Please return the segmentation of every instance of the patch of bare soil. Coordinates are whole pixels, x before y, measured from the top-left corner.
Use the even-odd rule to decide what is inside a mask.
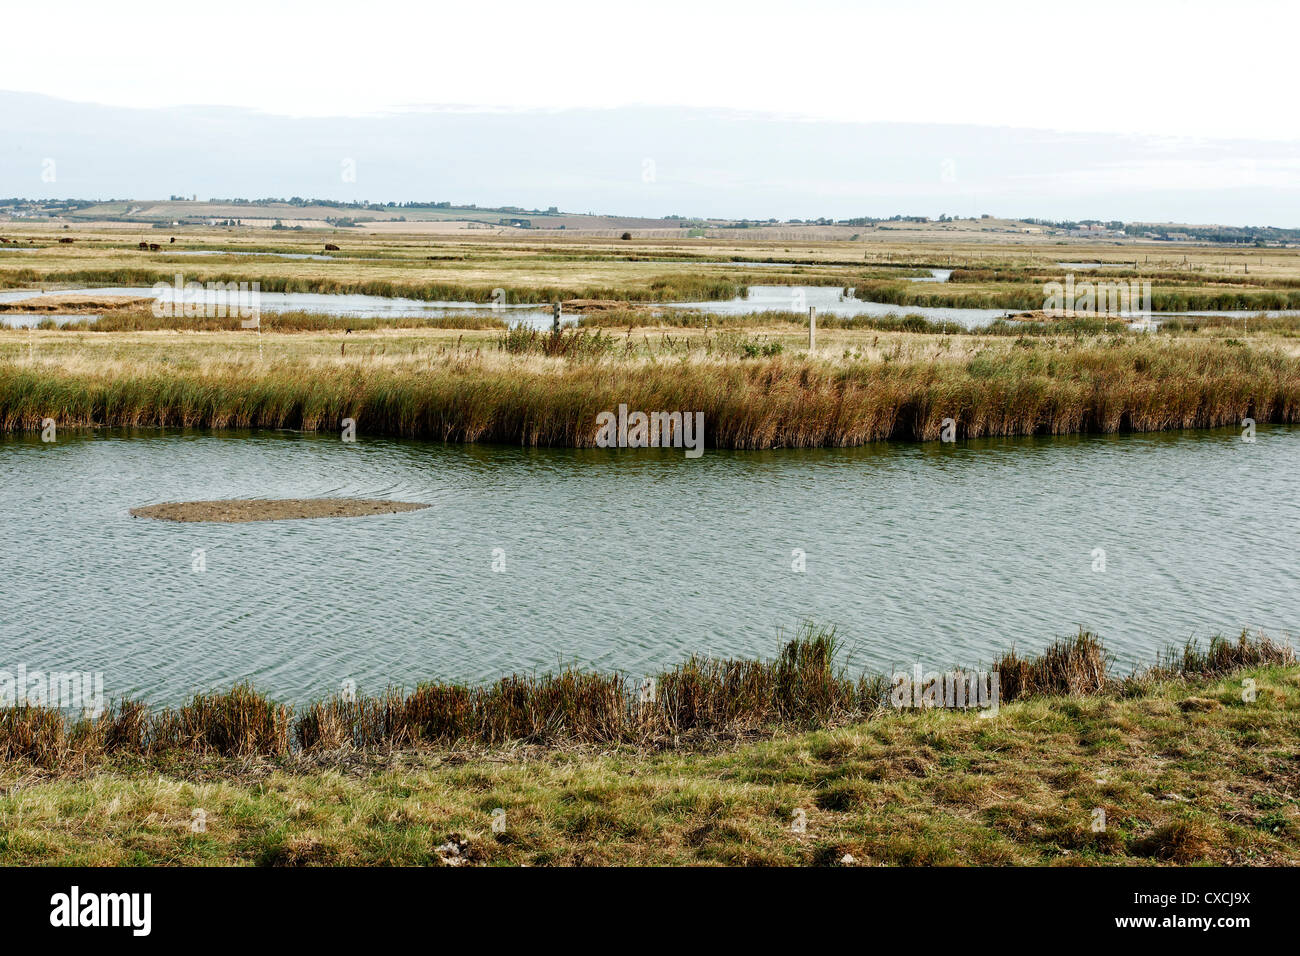
[[[406,512],[428,508],[427,504],[377,499],[319,498],[315,499],[244,499],[164,503],[131,509],[131,516],[181,522],[241,522],[362,516]]]
[[[580,299],[569,299],[562,302],[563,309],[572,312],[593,312],[629,309],[632,303],[624,300]]]

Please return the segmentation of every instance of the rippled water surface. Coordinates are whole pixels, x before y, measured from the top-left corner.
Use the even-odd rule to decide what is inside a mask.
[[[851,450],[708,452],[698,460],[659,450],[532,450],[276,433],[61,432],[53,445],[32,438],[0,440],[0,499],[5,526],[0,566],[5,611],[0,623],[0,666],[104,671],[106,691],[171,703],[191,691],[247,678],[284,699],[300,703],[353,678],[364,691],[431,678],[477,680],[565,663],[639,673],[678,662],[690,652],[765,656],[804,617],[839,626],[855,666],[981,664],[1010,644],[1032,651],[1082,625],[1101,632],[1126,668],[1149,661],[1167,643],[1248,626],[1279,634],[1297,625],[1300,429],[1260,428],[1254,445],[1234,431],[938,444],[891,444]],[[132,506],[170,500],[346,495],[426,501],[430,509],[392,516],[229,525],[163,523],[127,515]],[[791,571],[793,549],[806,552],[807,573]],[[1096,548],[1106,551],[1106,572],[1092,571]],[[192,571],[194,550],[205,551],[206,571]],[[504,551],[505,572],[492,571],[495,548]]]

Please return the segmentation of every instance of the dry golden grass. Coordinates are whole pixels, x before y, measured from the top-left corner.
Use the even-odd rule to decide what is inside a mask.
[[[618,406],[704,411],[711,443],[734,448],[847,445],[888,438],[936,438],[943,418],[953,418],[960,437],[1204,427],[1297,421],[1300,335],[1285,323],[1244,331],[1226,325],[1147,336],[1106,328],[1002,330],[1002,334],[934,334],[827,324],[809,355],[805,330],[790,321],[749,319],[724,328],[643,327],[655,317],[634,310],[625,317],[636,325],[553,341],[509,336],[498,329],[404,328],[409,322],[348,322],[350,334],[313,315],[269,319],[262,334],[185,320],[160,330],[137,316],[115,314],[105,328],[142,327],[141,331],[0,331],[0,429],[30,429],[49,416],[62,425],[165,425],[333,428],[346,416],[372,434],[568,445],[591,444],[596,412]],[[734,282],[821,282],[888,268],[903,273],[950,260],[972,274],[972,295],[1023,294],[1058,257],[1102,256],[1101,247],[1013,245],[982,238],[949,247],[917,242],[903,244],[641,241],[630,244],[589,238],[437,239],[390,234],[350,237],[336,261],[192,256],[185,265],[190,278],[261,276],[290,288],[326,286],[391,291],[415,282],[421,295],[455,291],[484,299],[496,287],[524,296],[606,295],[612,285],[620,298],[726,293]],[[95,273],[137,282],[176,251],[139,252],[130,230],[71,233],[72,245],[47,243],[37,253],[0,255],[0,283],[20,281],[24,268],[44,277]],[[1163,270],[1190,288],[1211,282],[1232,293],[1253,263],[1251,283],[1300,283],[1299,259],[1289,250],[1233,250],[1216,274],[1211,249],[1184,265],[1166,262],[1169,252],[1132,249],[1144,269]],[[306,251],[314,242],[307,236],[199,233],[182,233],[180,245],[245,241],[255,251]],[[805,261],[750,277],[747,269],[709,264],[739,258]],[[894,282],[905,296],[965,295],[948,285]],[[852,254],[863,266],[835,271]]]
[[[262,280],[264,290],[404,292],[427,298],[440,289],[486,302],[493,289],[503,288],[517,301],[549,301],[553,298],[606,298],[651,300],[730,297],[737,284],[818,284],[867,286],[890,274],[901,278],[927,266],[975,270],[981,278],[940,285],[891,282],[906,296],[967,301],[993,297],[996,304],[1025,309],[1040,306],[1042,281],[1065,275],[1058,261],[1130,263],[1132,272],[1152,279],[1156,293],[1175,289],[1198,295],[1300,288],[1300,250],[1181,247],[1169,243],[1049,242],[1030,237],[958,230],[849,230],[859,241],[764,240],[714,234],[710,239],[646,238],[625,242],[617,239],[547,234],[429,236],[391,226],[381,231],[283,233],[263,229],[179,228],[174,232],[122,225],[56,230],[25,224],[5,232],[35,252],[0,254],[0,287],[145,284],[172,280],[177,271],[194,281],[237,278]],[[326,241],[342,246],[328,261],[276,258],[262,253],[321,254]],[[767,261],[802,265],[756,268],[726,263]],[[140,240],[163,244],[158,253],[137,250]],[[228,252],[232,255],[182,255],[192,251]],[[1104,270],[1098,278],[1123,276],[1123,270]]]
[[[595,443],[597,414],[625,403],[634,408],[702,411],[710,446],[737,448],[844,446],[891,438],[938,439],[943,418],[955,420],[958,438],[1229,426],[1243,422],[1290,423],[1300,420],[1300,363],[1288,339],[1263,334],[1242,343],[1223,330],[1166,336],[945,336],[841,330],[827,335],[815,356],[800,352],[797,335],[774,328],[771,335],[746,331],[602,334],[559,357],[508,350],[503,332],[387,329],[354,333],[176,333],[7,332],[0,335],[0,430],[38,429],[47,417],[65,426],[138,426],[335,428],[351,417],[362,434],[584,447]]]

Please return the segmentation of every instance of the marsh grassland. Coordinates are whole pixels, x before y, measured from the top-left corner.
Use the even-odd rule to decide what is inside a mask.
[[[246,685],[163,709],[125,700],[92,722],[33,707],[0,711],[0,862],[86,864],[1105,864],[1168,863],[1300,864],[1300,674],[1290,651],[1262,639],[1233,640],[1178,655],[1126,680],[1109,674],[1102,645],[1084,634],[1032,660],[1002,657],[1004,702],[996,719],[950,710],[900,711],[882,706],[883,678],[841,673],[830,634],[807,631],[771,661],[691,661],[660,677],[655,703],[646,708],[622,676],[574,672],[481,685],[430,684],[373,698],[320,700],[296,714]],[[595,444],[597,413],[617,407],[704,412],[708,447],[772,449],[939,439],[947,418],[960,438],[1199,428],[1300,422],[1300,321],[1293,317],[1177,317],[1148,332],[1103,317],[1003,322],[975,331],[906,314],[909,305],[1041,309],[1044,282],[1062,279],[1061,261],[1109,262],[1105,277],[1151,281],[1156,310],[1300,308],[1300,253],[1295,250],[963,240],[780,241],[424,236],[358,231],[311,234],[185,229],[156,253],[138,250],[141,230],[118,225],[10,232],[32,253],[0,249],[0,290],[136,287],[174,281],[258,281],[265,292],[355,293],[509,304],[601,299],[561,333],[508,328],[509,312],[357,319],[301,312],[266,316],[259,331],[232,317],[159,317],[135,304],[32,329],[0,328],[0,432],[102,427],[338,429],[351,418],[358,434],[576,447]],[[822,317],[813,351],[803,313],[666,312],[664,302],[726,300],[753,284],[855,287],[859,298],[900,305],[897,316]],[[913,282],[935,268],[954,270],[949,282]]]
[[[152,285],[173,280],[177,271],[197,282],[259,280],[263,292],[356,293],[489,303],[499,288],[506,303],[546,303],[560,298],[654,302],[730,299],[748,284],[855,286],[861,298],[898,304],[1035,309],[1043,304],[1042,284],[1065,277],[1063,262],[1101,262],[1105,268],[1074,270],[1078,279],[1150,280],[1156,310],[1300,308],[1300,251],[1280,248],[1223,248],[1188,244],[1019,241],[1005,236],[978,233],[921,239],[878,235],[862,241],[750,240],[743,238],[613,240],[550,232],[529,236],[436,236],[359,230],[288,234],[263,229],[179,227],[174,245],[154,230],[117,223],[61,230],[6,226],[16,245],[36,250],[20,253],[0,248],[0,288]],[[908,283],[934,267],[955,270],[947,283]],[[139,241],[164,242],[158,252],[139,251]],[[341,247],[336,253],[322,251],[327,242]]]
[[[87,285],[142,286],[158,281],[258,281],[264,291],[347,292],[506,303],[601,299],[602,308],[579,314],[580,328],[560,335],[506,330],[510,311],[362,319],[295,313],[266,315],[260,336],[231,317],[161,318],[136,306],[33,331],[0,331],[0,429],[33,429],[49,417],[64,425],[333,428],[353,417],[362,433],[467,441],[576,446],[592,445],[596,413],[617,406],[704,411],[711,446],[731,448],[843,446],[883,439],[937,439],[944,418],[955,419],[958,437],[1099,432],[1295,422],[1300,414],[1300,318],[1181,317],[1145,334],[1104,318],[999,323],[973,334],[950,323],[907,317],[908,304],[1042,308],[1044,284],[1065,274],[1057,260],[1109,260],[1115,268],[1075,271],[1079,280],[1150,280],[1156,309],[1296,307],[1300,259],[1293,249],[1170,249],[1168,245],[1104,246],[965,241],[951,244],[876,242],[619,241],[549,236],[532,241],[353,234],[332,237],[343,248],[325,261],[274,256],[320,254],[320,240],[198,230],[155,253],[136,250],[136,237],[119,227],[74,233],[70,245],[38,232],[35,253],[0,253],[0,286],[57,289]],[[900,303],[898,316],[821,317],[816,351],[807,350],[806,316],[795,312],[717,315],[665,311],[661,302],[731,298],[751,283],[855,287],[858,297]],[[955,270],[949,282],[908,282],[936,266]]]
[[[1264,641],[1226,641],[1119,681],[1107,676],[1100,645],[1084,634],[1030,661],[1004,657],[1005,673],[1023,678],[992,718],[980,711],[863,709],[862,682],[848,682],[846,697],[822,694],[840,681],[812,634],[771,664],[733,662],[708,676],[680,667],[670,711],[698,723],[677,735],[627,736],[591,717],[611,713],[570,682],[514,687],[508,680],[479,698],[485,716],[536,712],[495,745],[457,730],[451,743],[405,737],[405,744],[317,736],[326,718],[356,733],[382,725],[363,717],[372,704],[314,706],[296,727],[305,749],[290,752],[288,722],[253,692],[239,689],[148,718],[118,710],[106,723],[117,735],[82,736],[77,757],[13,751],[30,713],[0,724],[0,743],[8,747],[0,774],[0,858],[11,863],[289,865],[623,865],[636,864],[847,865],[1100,865],[1175,864],[1294,865],[1300,862],[1300,804],[1295,763],[1300,679],[1292,654]],[[449,726],[454,714],[431,689],[387,706],[409,728]],[[750,673],[753,696],[737,710],[726,670]],[[687,685],[715,709],[685,707]],[[157,746],[140,748],[153,725]]]

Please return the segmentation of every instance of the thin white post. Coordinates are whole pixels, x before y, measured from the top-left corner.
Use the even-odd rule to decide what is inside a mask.
[[[808,348],[810,352],[815,351],[816,339],[816,311],[815,307],[809,307],[809,343]]]

